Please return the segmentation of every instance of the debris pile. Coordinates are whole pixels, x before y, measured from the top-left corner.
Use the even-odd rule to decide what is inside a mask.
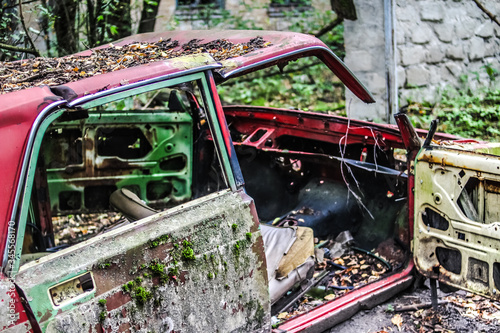
[[[299,302],[288,311],[279,313],[276,317],[277,323],[307,312],[314,308],[343,295],[357,288],[380,279],[392,270],[391,264],[377,253],[373,253],[351,246],[351,250],[339,257],[331,259],[325,258],[317,266],[316,275],[324,274],[324,268],[329,272],[315,287],[310,289]]]
[[[109,212],[107,213],[77,214],[76,215],[58,216],[52,218],[56,246],[68,244],[71,245],[84,241],[95,236],[101,232],[107,230],[120,223],[126,221],[120,213]]]
[[[245,43],[234,44],[226,40],[219,39],[206,43],[201,43],[202,40],[194,39],[179,47],[179,41],[168,39],[154,43],[140,42],[119,46],[110,45],[106,48],[92,50],[92,55],[83,57],[74,55],[58,58],[38,58],[12,62],[2,62],[0,68],[0,93],[5,93],[36,86],[44,85],[55,86],[109,72],[153,62],[186,55],[201,53],[209,53],[217,61],[223,60],[243,55],[254,50],[268,46],[270,42],[265,42],[262,37],[256,37]]]
[[[442,298],[437,309],[431,308],[431,302],[422,302],[422,297],[411,296],[403,298],[399,304],[391,304],[387,307],[386,312],[391,313],[397,312],[391,315],[391,322],[395,327],[388,326],[376,333],[381,333],[397,331],[427,333],[434,332],[464,332],[468,331],[497,332],[500,330],[500,303],[471,293],[466,293],[462,291],[458,291]]]
[[[347,291],[371,282],[378,280],[390,267],[388,267],[374,257],[364,253],[354,253],[350,255],[346,255],[333,261],[337,268],[341,268],[345,267],[345,269],[339,270],[332,272],[332,278],[326,288],[334,290],[336,294],[342,294]]]
[[[480,319],[485,321],[488,323],[495,322],[496,324],[500,324],[500,303],[468,292],[464,298],[457,294],[444,297],[449,303],[461,308],[461,312],[462,316],[474,319]]]

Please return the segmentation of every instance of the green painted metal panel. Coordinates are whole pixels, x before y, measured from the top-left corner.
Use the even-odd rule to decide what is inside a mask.
[[[175,204],[189,199],[191,195],[193,160],[192,156],[193,146],[193,120],[187,112],[173,112],[162,109],[151,111],[132,110],[128,111],[91,111],[87,119],[56,123],[50,127],[42,148],[45,156],[51,205],[53,214],[96,211],[108,208],[105,196],[110,196],[107,192],[124,187],[130,189],[150,205],[163,206]],[[101,193],[103,198],[98,198]]]

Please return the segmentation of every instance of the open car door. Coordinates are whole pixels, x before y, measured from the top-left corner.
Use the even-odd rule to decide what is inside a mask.
[[[208,82],[213,79],[206,66],[192,74],[140,82],[82,98],[51,112],[40,121],[29,156],[19,209],[16,256],[12,278],[25,296],[42,332],[88,332],[144,330],[159,332],[216,330],[221,332],[238,331],[257,331],[269,329],[270,311],[269,296],[262,239],[253,201],[236,183],[221,132],[221,124],[216,113],[214,97]],[[92,211],[100,211],[99,224],[108,219],[110,191],[126,189],[151,206],[162,211],[134,222],[126,220],[95,232],[94,227],[76,229]],[[42,218],[48,219],[54,226],[53,245],[39,242]],[[42,197],[50,201],[46,210],[37,209]],[[66,231],[73,234],[67,243]],[[37,182],[38,174],[44,181]],[[58,223],[63,219],[70,223]]]
[[[420,273],[427,277],[436,279],[445,284],[499,300],[500,277],[500,157],[474,151],[474,144],[454,145],[448,143],[428,146],[420,150],[415,161],[415,174],[414,253],[416,266]],[[472,150],[464,150],[465,146],[471,146]]]

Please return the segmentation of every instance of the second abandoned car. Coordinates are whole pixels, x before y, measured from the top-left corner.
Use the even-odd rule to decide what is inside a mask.
[[[287,332],[319,332],[353,315],[358,309],[374,306],[411,285],[415,271],[451,286],[499,299],[500,277],[499,236],[500,164],[493,145],[414,130],[405,114],[396,114],[397,127],[308,112],[257,106],[229,105],[219,86],[267,68],[286,69],[288,64],[307,57],[317,59],[361,100],[374,103],[372,96],[335,55],[319,39],[296,33],[249,31],[191,31],[131,36],[111,46],[65,58],[6,64],[4,71],[22,66],[27,76],[8,79],[2,85],[0,113],[1,170],[0,185],[0,248],[3,254],[1,280],[0,329],[7,332],[102,332],[143,332],[266,331]]]

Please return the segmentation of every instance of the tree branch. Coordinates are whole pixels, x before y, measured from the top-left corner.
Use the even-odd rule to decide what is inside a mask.
[[[8,50],[16,52],[22,52],[31,54],[39,56],[38,51],[36,50],[20,47],[14,46],[8,44],[0,43],[0,49]]]
[[[31,46],[31,52],[28,53],[34,54],[36,57],[40,57],[40,55],[33,42],[26,27],[24,20],[22,6],[22,2],[23,1],[19,0],[19,11],[20,21],[25,32],[27,38]]]
[[[7,9],[11,9],[17,7],[18,5],[19,4],[16,4],[12,5],[6,6],[2,8],[3,10]],[[35,2],[37,2],[40,0],[30,0],[22,2],[22,4],[27,4]]]
[[[337,16],[337,18],[329,24],[324,27],[317,32],[317,33],[313,35],[318,38],[334,28],[341,23],[342,23],[343,19],[341,16]]]
[[[477,0],[473,0],[480,9],[493,21],[498,25],[500,26],[500,22],[496,17],[495,15],[494,15],[488,10]]]

